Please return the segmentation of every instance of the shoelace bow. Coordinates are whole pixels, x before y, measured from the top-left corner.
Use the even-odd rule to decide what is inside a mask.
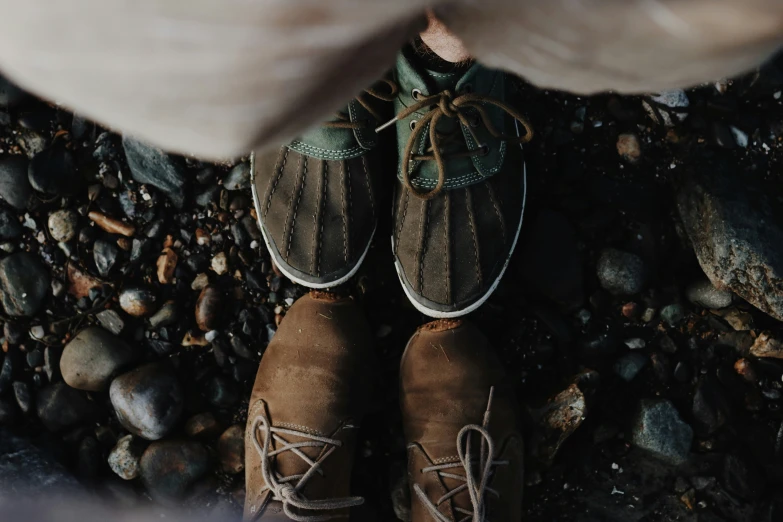
[[[440,505],[466,490],[468,491],[473,509],[472,512],[461,508],[455,508],[456,512],[465,516],[456,522],[489,522],[486,518],[486,509],[485,496],[487,492],[500,499],[500,494],[488,485],[493,475],[493,467],[508,465],[509,461],[499,461],[493,460],[494,450],[494,442],[488,430],[494,388],[491,387],[487,406],[482,425],[468,425],[462,428],[457,437],[457,443],[459,462],[422,468],[421,473],[437,472],[440,477],[466,482],[446,493],[434,503],[430,500],[425,492],[418,484],[414,484],[414,490],[417,496],[434,519],[439,522],[452,522],[438,510]],[[471,436],[474,432],[481,437],[481,447],[478,459],[473,458],[471,451]],[[480,477],[473,477],[473,465],[478,460],[479,465]],[[445,470],[463,468],[465,472],[465,476],[448,472]]]
[[[252,429],[254,445],[261,458],[261,471],[265,486],[261,489],[261,494],[268,490],[272,492],[272,499],[282,503],[285,515],[297,522],[319,522],[336,518],[331,515],[300,515],[293,512],[292,508],[303,511],[319,512],[343,509],[361,505],[364,501],[362,497],[348,497],[344,498],[311,500],[303,496],[302,491],[309,480],[317,473],[323,476],[322,463],[338,448],[342,446],[341,441],[294,430],[273,427],[262,415],[254,420]],[[306,462],[310,467],[307,473],[283,477],[273,469],[270,459],[286,451],[290,451]],[[299,449],[308,447],[329,447],[316,462]],[[307,440],[290,444],[282,435],[301,437]],[[273,440],[282,446],[278,449],[271,450]],[[263,435],[263,442],[259,441],[258,435]]]
[[[446,180],[445,169],[445,157],[469,157],[488,154],[488,145],[481,143],[474,129],[481,123],[493,137],[507,142],[523,144],[529,142],[533,136],[532,126],[518,111],[502,101],[491,97],[474,93],[466,93],[456,96],[448,89],[435,95],[429,96],[419,95],[415,98],[419,101],[405,109],[391,120],[377,128],[378,132],[422,109],[430,107],[429,111],[416,123],[406,145],[402,160],[402,168],[403,184],[418,197],[425,200],[433,198],[442,190]],[[471,134],[473,138],[479,145],[477,149],[444,154],[442,147],[462,134],[459,128],[450,133],[445,134],[437,130],[438,122],[444,117],[458,120]],[[420,192],[411,184],[409,168],[411,161],[435,161],[438,169],[438,178],[436,186],[429,192]],[[526,133],[521,136],[505,135],[492,124],[484,105],[491,105],[501,109],[524,127]],[[413,150],[428,124],[430,145],[425,154],[413,154]],[[478,119],[470,118],[470,109],[477,111]]]
[[[382,121],[383,116],[375,110],[367,97],[367,95],[385,102],[393,102],[399,92],[399,88],[395,81],[387,79],[382,79],[377,83],[386,85],[390,91],[389,93],[382,92],[375,87],[371,87],[355,98],[360,105],[371,114],[374,119],[378,122]],[[366,121],[351,121],[350,116],[342,112],[336,113],[336,121],[325,122],[324,127],[335,128],[354,129],[371,128],[370,122]]]

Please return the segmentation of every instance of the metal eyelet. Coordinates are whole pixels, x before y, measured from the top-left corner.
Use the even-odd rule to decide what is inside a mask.
[[[419,96],[422,95],[422,91],[420,89],[416,88],[413,88],[411,92],[411,96],[413,99],[418,101],[419,100]]]
[[[417,123],[417,121],[415,120],[411,120],[409,124],[410,130],[414,130]]]
[[[485,144],[484,144],[480,146],[479,150],[481,151],[481,155],[484,156],[488,155],[490,151],[489,146]]]

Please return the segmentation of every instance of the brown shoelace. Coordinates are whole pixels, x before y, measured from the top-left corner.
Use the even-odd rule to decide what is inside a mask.
[[[414,484],[414,490],[417,496],[433,519],[438,522],[451,522],[438,509],[440,505],[459,494],[467,490],[471,499],[472,511],[455,507],[455,511],[463,516],[457,522],[489,522],[486,517],[486,506],[485,497],[488,493],[500,499],[500,494],[489,486],[495,467],[509,465],[508,461],[492,460],[495,451],[494,442],[488,430],[494,388],[491,387],[487,407],[484,416],[482,425],[468,425],[462,428],[457,437],[457,445],[459,462],[425,467],[420,472],[424,474],[436,471],[440,477],[466,482],[449,491],[433,503],[424,491],[418,484]],[[481,447],[477,459],[472,455],[471,436],[475,432],[481,439]],[[446,470],[463,468],[465,475],[451,473]],[[473,473],[473,467],[478,462],[479,477],[475,477]]]
[[[371,100],[367,96],[386,102],[393,102],[399,92],[399,88],[395,81],[387,79],[383,79],[376,83],[377,86],[384,85],[389,88],[389,93],[382,92],[374,86],[367,89],[361,94],[355,98],[357,102],[371,114],[374,119],[378,122],[382,121],[383,117],[372,107]],[[351,121],[350,116],[342,112],[336,113],[336,121],[332,121],[324,123],[324,127],[335,128],[354,129],[371,128],[370,122],[366,121]]]
[[[472,93],[466,93],[455,96],[449,89],[428,97],[420,94],[415,98],[417,102],[402,111],[393,119],[377,128],[378,132],[428,106],[430,109],[415,125],[406,145],[402,160],[402,171],[403,183],[415,196],[426,200],[435,197],[443,188],[446,181],[445,159],[456,157],[469,157],[488,154],[488,145],[481,144],[474,129],[482,124],[493,137],[510,143],[525,144],[533,138],[532,126],[519,112],[503,101],[488,96]],[[442,149],[447,143],[453,141],[461,135],[459,127],[453,132],[445,134],[437,130],[438,122],[444,117],[458,120],[471,134],[473,138],[480,145],[476,149],[445,154]],[[430,192],[421,192],[412,185],[409,172],[411,160],[416,161],[435,161],[438,169],[438,180],[436,185]],[[491,105],[501,109],[524,127],[526,133],[521,136],[505,135],[493,125],[484,106]],[[413,150],[422,134],[429,124],[430,145],[425,154],[413,154]],[[477,113],[478,118],[471,118],[470,109]]]
[[[254,445],[261,458],[261,472],[265,485],[261,492],[271,491],[273,500],[281,502],[286,516],[295,521],[302,522],[320,522],[337,518],[332,515],[320,515],[325,511],[341,510],[360,505],[364,502],[363,497],[350,497],[335,499],[310,500],[301,493],[307,483],[316,473],[323,476],[322,463],[338,448],[342,447],[342,441],[318,436],[303,431],[273,427],[264,416],[257,416],[251,430]],[[303,474],[283,477],[274,470],[271,461],[274,457],[286,451],[292,452],[309,465],[309,470]],[[317,460],[310,459],[300,448],[320,447],[325,449]],[[295,436],[306,440],[294,443],[286,441],[282,435]],[[275,450],[270,449],[274,440],[280,447]],[[310,514],[305,516],[292,510],[295,509]],[[259,435],[263,437],[263,441],[259,440]]]

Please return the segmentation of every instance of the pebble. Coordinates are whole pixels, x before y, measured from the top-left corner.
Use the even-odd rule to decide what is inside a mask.
[[[177,209],[182,209],[185,199],[186,171],[184,164],[180,159],[168,154],[161,150],[126,136],[124,136],[122,141],[132,178],[140,183],[152,185],[167,195]]]
[[[115,474],[124,480],[132,480],[138,477],[141,472],[141,467],[140,463],[143,452],[140,446],[136,444],[132,435],[127,435],[119,440],[110,453],[108,459],[109,466]]]
[[[542,442],[536,447],[535,454],[536,460],[547,467],[554,461],[555,457],[563,443],[576,431],[586,418],[587,410],[586,400],[584,395],[577,384],[572,384],[566,389],[550,398],[544,407],[534,412],[538,434]]]
[[[632,425],[632,444],[674,465],[682,464],[687,460],[693,439],[693,429],[683,421],[673,404],[667,400],[642,400]]]
[[[169,501],[173,499],[181,499],[192,485],[209,471],[209,453],[204,446],[196,442],[160,441],[152,444],[146,449],[141,458],[140,465],[140,475],[145,486],[154,498],[163,501]]]
[[[138,368],[115,379],[110,386],[110,398],[121,424],[131,433],[148,440],[159,440],[171,431],[178,421],[182,413],[184,400],[183,392],[178,380],[161,366],[153,364]]]
[[[171,284],[174,279],[174,272],[177,266],[178,256],[175,251],[170,248],[164,248],[156,263],[158,281],[162,284]]]
[[[685,317],[685,311],[682,305],[678,304],[672,304],[664,307],[660,313],[661,319],[669,326],[673,328],[679,325]]]
[[[125,327],[125,322],[115,310],[109,309],[105,309],[98,313],[96,316],[102,327],[115,335],[121,334]]]
[[[251,360],[255,360],[255,355],[247,346],[238,336],[234,336],[231,340],[231,346],[233,350],[236,355],[245,359]]]
[[[228,269],[228,262],[226,254],[224,252],[220,252],[212,258],[211,265],[212,270],[219,275],[226,273]]]
[[[634,134],[619,134],[616,145],[617,151],[628,163],[637,163],[641,155],[641,146],[638,137]]]
[[[641,320],[646,323],[649,323],[654,320],[657,313],[657,310],[654,308],[646,308],[644,312],[641,317]]]
[[[134,287],[124,289],[119,296],[119,302],[122,309],[131,316],[138,317],[145,317],[153,314],[157,309],[157,297],[151,289],[145,288]]]
[[[250,188],[250,165],[244,162],[235,166],[224,179],[223,186],[226,190],[241,190]]]
[[[28,160],[23,156],[6,156],[0,158],[0,198],[13,207],[18,210],[24,210],[28,208],[29,202],[33,191],[28,179]]]
[[[15,214],[10,210],[4,207],[0,207],[0,240],[12,240],[22,236],[23,230]]]
[[[185,433],[190,437],[204,440],[216,437],[221,433],[221,427],[214,415],[210,412],[206,412],[195,415],[186,421],[184,429]]]
[[[229,474],[236,474],[241,473],[244,469],[245,452],[244,433],[244,427],[239,425],[233,425],[226,430],[220,437],[217,443],[217,449],[223,471]]]
[[[30,162],[28,168],[28,176],[29,182],[33,189],[48,196],[58,196],[74,194],[80,184],[81,178],[76,170],[72,153],[63,146],[55,146],[37,154]]]
[[[622,357],[615,363],[614,370],[617,375],[627,382],[632,381],[645,366],[649,360],[647,356],[638,352],[631,352]]]
[[[191,285],[191,289],[196,290],[203,290],[209,283],[209,279],[207,273],[199,273],[194,279]]]
[[[632,350],[636,350],[645,348],[646,343],[643,339],[639,338],[626,339],[625,343],[628,348]]]
[[[659,346],[661,349],[663,351],[670,354],[676,353],[678,348],[675,342],[669,336],[664,334],[659,340]]]
[[[94,222],[103,230],[110,233],[122,235],[128,237],[133,237],[136,231],[134,226],[125,223],[119,220],[110,217],[100,212],[94,211],[88,212],[88,218]]]
[[[214,285],[207,285],[201,292],[197,301],[195,311],[195,316],[197,324],[202,331],[207,332],[215,329],[218,324],[222,311],[222,294]]]
[[[37,414],[46,428],[50,431],[55,432],[68,428],[85,421],[92,416],[93,408],[82,392],[70,387],[62,381],[48,386],[39,391],[36,398],[36,406]]]
[[[708,279],[704,278],[690,284],[686,290],[686,297],[692,303],[699,306],[710,309],[719,309],[728,307],[732,304],[733,294],[731,291],[717,289]]]
[[[48,229],[53,239],[58,242],[66,242],[70,241],[76,236],[78,223],[78,215],[74,210],[68,209],[63,209],[53,212],[48,219]]]
[[[7,313],[13,316],[25,316],[29,317],[35,315],[42,307],[50,289],[50,281],[49,274],[37,257],[27,252],[19,252],[6,257],[0,261],[0,299]]]
[[[207,207],[217,199],[220,193],[221,188],[217,185],[213,185],[207,187],[202,191],[196,194],[194,198],[194,202],[197,206],[202,207]]]
[[[9,353],[5,355],[2,365],[0,367],[0,396],[11,388],[15,373],[18,365],[16,360],[17,358],[16,353]]]
[[[718,382],[712,376],[701,380],[696,389],[693,399],[693,405],[692,414],[698,428],[706,434],[712,434],[722,427],[728,422],[731,406],[724,395]]]
[[[688,113],[682,109],[686,109],[691,105],[688,97],[684,90],[678,89],[674,89],[660,93],[649,98],[653,101],[663,105],[663,109],[660,108],[656,111],[648,101],[643,100],[642,105],[650,116],[656,123],[665,125],[667,127],[673,127],[676,123],[686,120]],[[668,112],[665,107],[669,108]],[[673,117],[670,113],[673,113]]]
[[[20,410],[25,414],[29,413],[32,409],[33,405],[33,399],[28,385],[26,382],[18,381],[13,383],[13,390],[15,399]]]
[[[87,391],[98,391],[105,390],[110,384],[113,377],[133,363],[137,358],[132,348],[124,341],[102,328],[96,326],[87,328],[78,333],[64,348],[60,361],[60,370],[64,380],[68,385],[74,388]]]
[[[215,375],[208,380],[205,387],[205,394],[208,401],[213,405],[220,408],[227,408],[235,404],[239,399],[239,392],[234,382],[221,375]]]
[[[631,295],[643,291],[646,280],[646,270],[642,259],[636,255],[615,249],[606,249],[601,252],[597,267],[597,274],[602,287],[611,293],[617,295]]]
[[[750,349],[750,354],[756,357],[783,359],[783,343],[772,336],[770,332],[766,331],[759,334]]]
[[[684,384],[691,380],[691,374],[689,366],[685,363],[681,361],[676,364],[674,371],[674,376],[677,381]]]
[[[106,277],[114,266],[117,260],[119,253],[119,249],[115,243],[99,239],[94,244],[93,251],[93,255],[96,266],[100,275]]]
[[[177,305],[175,301],[167,301],[155,314],[148,319],[150,326],[154,329],[175,324],[179,317]]]

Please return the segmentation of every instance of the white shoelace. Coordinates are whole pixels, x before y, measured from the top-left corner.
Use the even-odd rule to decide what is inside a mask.
[[[361,505],[365,500],[361,497],[349,497],[337,499],[329,499],[309,500],[301,493],[307,483],[316,473],[323,476],[322,462],[338,448],[342,446],[342,442],[338,440],[317,436],[301,431],[273,427],[262,415],[255,418],[252,428],[253,443],[261,458],[261,471],[265,484],[260,493],[271,490],[273,500],[281,502],[285,515],[297,522],[319,522],[334,519],[335,515],[302,515],[293,512],[292,508],[302,511],[320,512],[343,509]],[[284,477],[271,468],[270,458],[289,450],[311,466],[306,473]],[[330,447],[317,461],[311,460],[300,448],[308,447]],[[283,435],[300,437],[307,440],[291,443],[286,440]],[[271,450],[273,440],[279,445],[279,449]],[[263,436],[263,442],[259,441],[259,435]]]
[[[473,510],[469,511],[461,508],[455,508],[456,512],[465,516],[456,522],[489,522],[486,518],[486,510],[485,495],[489,493],[500,499],[500,494],[488,486],[495,467],[509,465],[508,461],[493,460],[494,450],[494,442],[488,430],[492,402],[494,391],[494,387],[490,389],[487,407],[485,412],[482,425],[468,425],[462,428],[457,437],[457,445],[459,462],[426,467],[420,471],[424,474],[435,471],[441,477],[465,482],[444,495],[434,503],[429,499],[424,491],[418,484],[414,484],[414,492],[436,522],[452,522],[439,511],[438,507],[450,499],[466,490],[469,494]],[[472,455],[471,446],[471,436],[474,432],[481,437],[481,447],[478,459],[480,474],[478,478],[473,475],[473,464],[478,461]],[[447,472],[446,470],[462,468],[465,472],[464,476]]]

